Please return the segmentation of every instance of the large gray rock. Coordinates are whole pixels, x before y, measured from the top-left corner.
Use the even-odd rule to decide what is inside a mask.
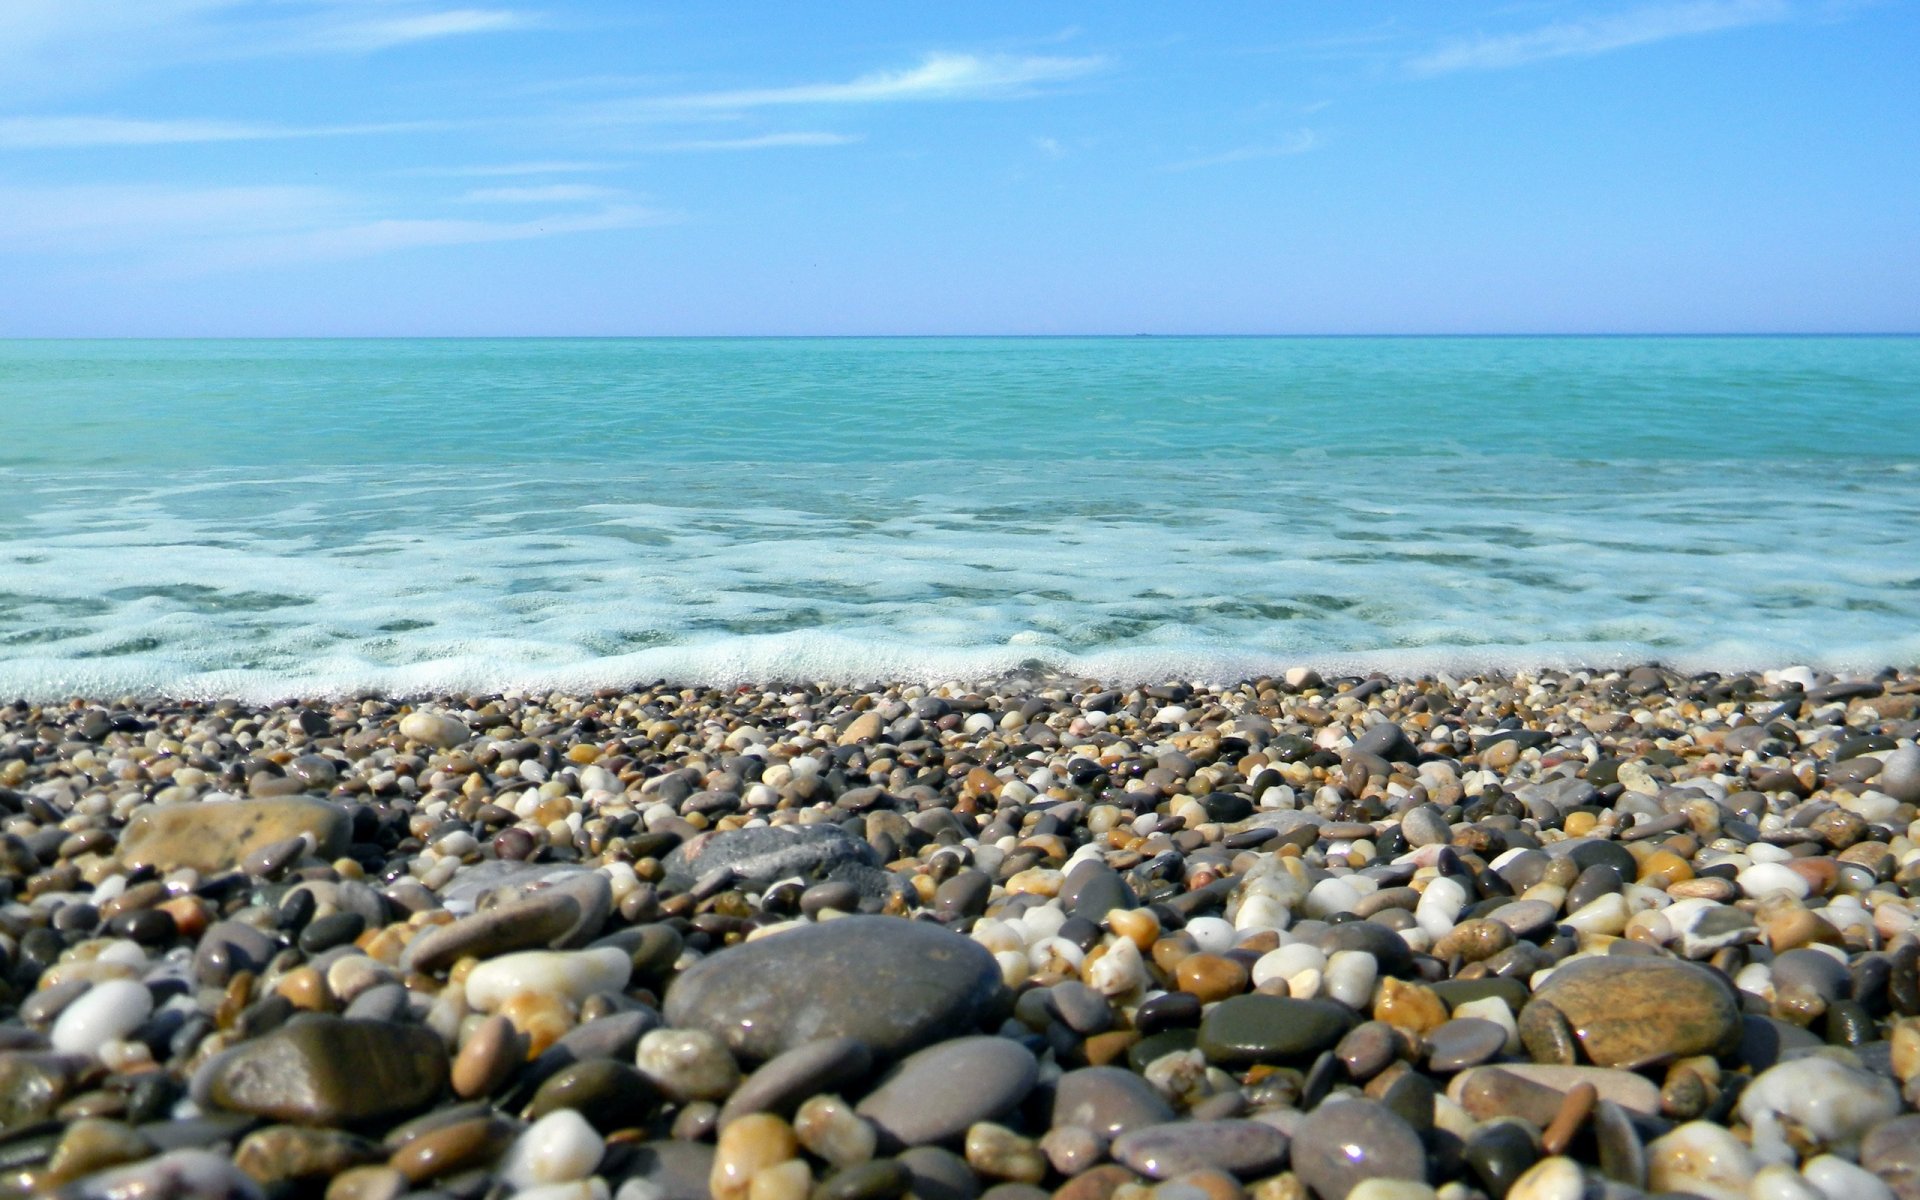
[[[998,1007],[1003,986],[993,955],[974,940],[932,924],[888,917],[847,917],[780,933],[725,949],[693,965],[673,980],[663,1010],[670,1026],[708,1030],[720,1037],[743,1059],[760,1062],[816,1038],[858,1037],[881,1059],[900,1056],[938,1039],[974,1029]]]
[[[792,876],[820,877],[843,865],[879,866],[878,855],[871,846],[834,824],[753,827],[702,834],[673,849],[662,862],[668,889],[683,889],[719,868],[730,868],[739,880],[752,886],[765,886]]]

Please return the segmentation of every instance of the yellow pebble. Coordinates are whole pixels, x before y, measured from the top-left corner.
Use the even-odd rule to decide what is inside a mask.
[[[1588,835],[1598,823],[1596,814],[1585,812],[1574,812],[1567,816],[1563,824],[1564,832],[1573,837]]]
[[[1145,952],[1151,950],[1161,931],[1160,923],[1156,915],[1147,907],[1125,910],[1112,910],[1107,915],[1107,924],[1114,934],[1132,941],[1138,950]]]
[[[791,1126],[779,1116],[769,1113],[755,1113],[738,1118],[721,1131],[716,1148],[708,1185],[714,1200],[748,1200],[754,1177],[761,1171],[796,1157],[798,1143]]]

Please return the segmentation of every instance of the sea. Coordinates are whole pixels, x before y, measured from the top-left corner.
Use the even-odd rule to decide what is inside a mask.
[[[1856,672],[1920,662],[1920,339],[1905,337],[1118,338],[0,341],[0,698],[163,696],[254,699],[695,684],[976,680],[1012,672],[1056,671],[1116,682],[1242,679],[1294,667],[1398,673],[1664,663],[1689,672],[1803,665]]]

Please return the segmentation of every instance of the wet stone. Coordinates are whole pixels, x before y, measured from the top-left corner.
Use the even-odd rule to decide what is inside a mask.
[[[1246,995],[1223,1000],[1208,1011],[1201,1023],[1197,1045],[1210,1062],[1233,1066],[1309,1059],[1334,1046],[1358,1023],[1358,1017],[1346,1007],[1332,1002],[1260,995]]]
[[[747,1077],[722,1106],[717,1122],[723,1128],[736,1118],[755,1112],[772,1112],[787,1117],[808,1097],[824,1093],[835,1093],[865,1077],[872,1067],[872,1053],[864,1042],[856,1038],[831,1038],[805,1043],[770,1060]]]
[[[833,824],[753,828],[701,835],[676,848],[663,859],[668,889],[682,890],[717,870],[729,870],[734,878],[749,885],[763,887],[792,876],[817,877],[830,873],[834,868],[850,865],[874,867],[881,865],[873,847]]]
[[[1437,1072],[1452,1073],[1487,1062],[1499,1054],[1505,1047],[1507,1036],[1506,1029],[1492,1021],[1469,1017],[1449,1020],[1427,1035],[1429,1068]]]

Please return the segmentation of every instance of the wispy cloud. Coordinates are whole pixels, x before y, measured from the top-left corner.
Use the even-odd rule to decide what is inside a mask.
[[[500,220],[380,214],[378,201],[319,187],[204,187],[144,184],[117,186],[0,187],[0,252],[110,261],[113,271],[152,277],[194,276],[265,267],[373,257],[403,250],[532,240],[669,223],[673,215],[622,201],[568,206],[553,197],[554,210],[524,219]]]
[[[105,116],[27,116],[0,118],[0,149],[54,149],[151,146],[400,133],[445,128],[444,122],[413,122],[297,127],[271,125],[215,119],[148,119]]]
[[[512,204],[554,204],[604,200],[624,194],[617,189],[586,184],[552,184],[536,186],[480,188],[469,191],[459,198],[462,203]]]
[[[592,173],[617,169],[619,164],[608,162],[560,160],[541,160],[511,163],[407,168],[396,173],[413,177],[461,178],[504,178],[558,174]]]
[[[1587,57],[1641,45],[1782,20],[1791,14],[1786,0],[1697,0],[1687,3],[1650,6],[1582,20],[1555,23],[1524,32],[1493,36],[1483,35],[1444,42],[1432,50],[1405,61],[1407,71],[1417,76],[1431,76],[1462,71],[1506,69],[1562,57]]]
[[[785,148],[842,146],[863,141],[862,135],[811,131],[797,131],[731,138],[709,139],[694,139],[660,143],[646,148],[655,151],[680,152],[723,151],[744,151]]]
[[[1303,154],[1317,148],[1321,143],[1318,135],[1311,130],[1303,129],[1292,132],[1278,141],[1244,146],[1216,154],[1168,164],[1164,170],[1177,172],[1271,158]]]
[[[519,29],[534,23],[527,15],[509,10],[464,8],[410,13],[375,18],[341,19],[319,25],[312,43],[315,48],[358,52],[377,51],[417,42]]]
[[[655,98],[641,102],[657,108],[687,110],[741,110],[772,106],[862,104],[908,101],[1000,99],[1028,96],[1043,86],[1079,78],[1106,68],[1108,60],[1103,57],[1012,56],[932,53],[912,68],[868,73],[849,81],[814,83],[779,87],[702,92]]]

